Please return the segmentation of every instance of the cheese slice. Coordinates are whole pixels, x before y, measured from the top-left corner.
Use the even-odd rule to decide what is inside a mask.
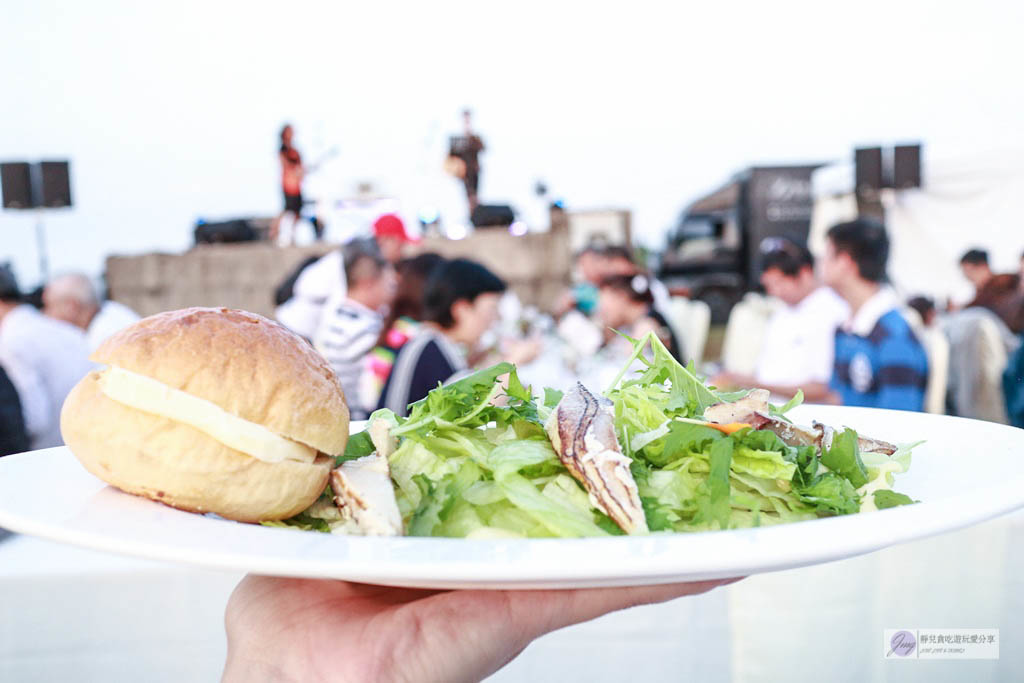
[[[99,380],[101,391],[111,399],[130,407],[188,425],[205,433],[226,446],[268,463],[277,463],[285,460],[312,463],[318,454],[315,449],[279,435],[263,426],[231,414],[211,402],[166,385],[152,378],[117,367],[112,366],[100,373]]]

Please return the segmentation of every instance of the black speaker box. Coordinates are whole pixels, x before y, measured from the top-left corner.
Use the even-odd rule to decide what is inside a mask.
[[[855,150],[855,166],[856,194],[863,199],[872,199],[876,197],[880,188],[884,187],[883,180],[883,165],[881,148],[863,148]]]
[[[69,161],[41,161],[38,166],[39,170],[39,190],[40,206],[47,208],[57,208],[72,207],[72,201],[70,183]]]
[[[4,209],[27,209],[36,207],[32,191],[32,182],[30,164],[26,162],[9,162],[0,164],[0,186],[2,186],[2,205]]]
[[[893,186],[898,189],[921,187],[921,145],[904,145],[894,147],[893,166]]]
[[[226,221],[197,224],[194,231],[195,244],[230,243],[252,241],[257,239],[257,233],[246,219],[236,219]]]
[[[471,221],[475,228],[494,227],[508,227],[515,221],[515,215],[513,209],[507,205],[478,205],[473,211],[471,215]]]

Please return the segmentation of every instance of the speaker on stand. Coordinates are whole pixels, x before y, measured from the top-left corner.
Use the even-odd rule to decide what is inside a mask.
[[[0,164],[0,189],[3,198],[2,205],[5,210],[36,210],[36,234],[41,276],[44,281],[49,279],[49,271],[43,217],[46,209],[68,208],[72,206],[69,161],[43,161],[33,164],[26,162],[7,162]]]

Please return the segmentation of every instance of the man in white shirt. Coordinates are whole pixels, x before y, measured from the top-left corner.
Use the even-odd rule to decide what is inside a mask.
[[[275,312],[275,318],[282,324],[306,339],[312,340],[318,331],[324,312],[329,304],[334,306],[346,297],[346,281],[341,249],[334,249],[303,269],[295,281],[291,298],[279,305]]]
[[[789,397],[801,389],[809,402],[829,400],[828,383],[833,373],[834,359],[835,331],[849,315],[849,305],[831,289],[820,284],[815,276],[813,257],[806,248],[783,238],[768,238],[761,245],[762,267],[761,282],[767,294],[782,301],[783,305],[774,312],[768,322],[754,376],[748,377],[733,373],[723,373],[711,380],[718,387],[765,387],[775,395]]]
[[[91,352],[110,336],[140,319],[138,315],[128,307],[113,301],[105,301],[101,303],[95,288],[89,278],[83,274],[71,273],[54,278],[46,286],[43,292],[44,313],[51,317],[74,325],[85,332],[88,346]]]
[[[67,395],[76,383],[94,367],[88,360],[89,351],[84,333],[73,325],[44,316],[31,306],[21,303],[16,284],[7,269],[0,269],[0,362],[6,370],[19,395],[26,429],[33,449],[62,445],[59,421],[61,407]]]
[[[314,346],[328,361],[338,377],[354,420],[367,417],[370,406],[362,391],[363,374],[366,369],[365,357],[377,344],[383,326],[383,313],[393,301],[397,287],[397,280],[394,268],[381,254],[373,239],[357,239],[347,244],[343,249],[347,294],[345,298],[325,311],[323,321],[314,339]]]

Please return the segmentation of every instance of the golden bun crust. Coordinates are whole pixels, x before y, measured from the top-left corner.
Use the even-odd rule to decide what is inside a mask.
[[[213,512],[226,518],[244,522],[286,519],[309,507],[325,489],[333,459],[321,456],[312,464],[287,461],[270,464],[231,449],[192,427],[128,407],[107,397],[100,388],[95,370],[80,381],[65,400],[61,415],[61,428],[66,444],[87,470],[104,481],[124,491],[193,512]]]
[[[95,362],[116,366],[157,380],[171,387],[212,402],[231,414],[266,427],[277,434],[305,444],[329,455],[343,454],[349,435],[349,414],[342,388],[328,362],[305,341],[279,324],[249,312],[219,308],[189,308],[156,314],[127,327],[105,341],[90,357]]]

